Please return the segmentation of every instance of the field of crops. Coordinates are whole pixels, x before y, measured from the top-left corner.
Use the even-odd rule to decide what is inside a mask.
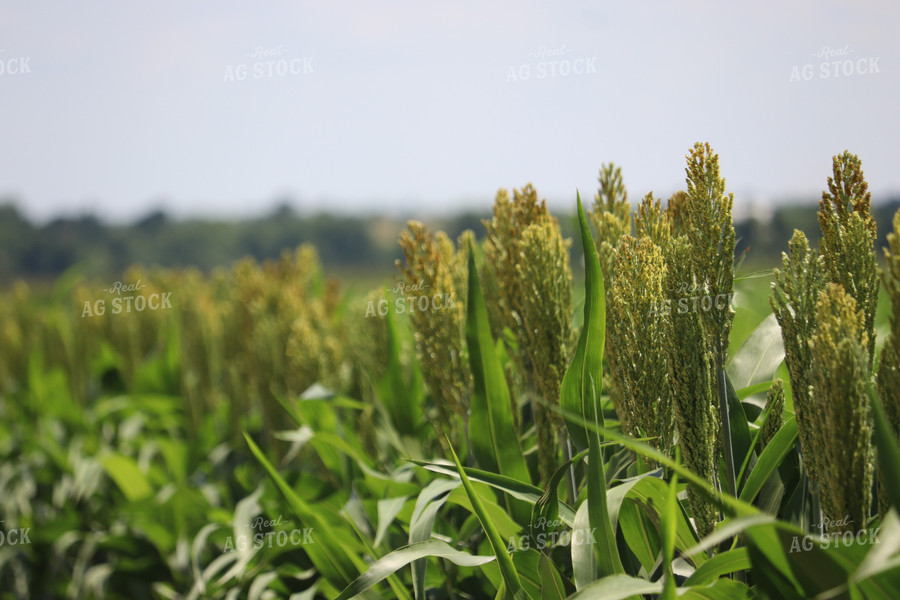
[[[569,241],[532,186],[498,194],[483,231],[464,233],[457,241],[413,221],[398,237],[404,255],[394,280],[366,294],[352,294],[322,271],[315,248],[304,245],[262,265],[248,259],[213,273],[132,267],[116,282],[62,276],[48,292],[20,282],[0,295],[0,598],[220,599],[313,598],[485,599],[752,598],[900,598],[900,215],[894,219],[889,253],[875,247],[875,224],[859,159],[845,152],[823,167],[822,242],[813,250],[799,231],[777,269],[750,273],[736,265],[731,199],[710,145],[697,143],[686,156],[686,188],[664,203],[648,193],[633,211],[618,168],[604,164],[592,203],[576,198],[580,236]],[[584,248],[585,265],[569,265],[571,244]]]

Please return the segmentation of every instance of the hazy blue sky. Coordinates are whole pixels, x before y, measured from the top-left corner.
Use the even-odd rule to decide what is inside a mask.
[[[404,216],[476,205],[487,210],[498,187],[517,187],[531,181],[553,206],[571,208],[576,188],[592,197],[601,162],[621,164],[633,201],[651,190],[664,196],[683,186],[685,153],[698,139],[712,142],[738,209],[784,197],[820,195],[834,155],[846,149],[859,154],[876,200],[900,191],[900,9],[896,1],[794,2],[486,2],[441,2],[412,1],[250,2],[3,2],[0,18],[0,197],[14,195],[28,215],[40,219],[92,209],[108,219],[132,219],[158,206],[180,215],[249,215],[269,210],[280,197],[293,197],[302,209],[389,211]],[[841,54],[820,57],[824,47]]]

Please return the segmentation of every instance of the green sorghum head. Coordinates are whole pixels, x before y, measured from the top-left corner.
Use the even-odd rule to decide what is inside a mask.
[[[730,297],[733,291],[735,235],[732,216],[733,194],[725,194],[725,179],[720,176],[719,159],[708,143],[704,144],[697,142],[687,155],[686,230],[691,243],[691,254],[696,282],[703,294],[713,296],[724,295]],[[712,310],[700,313],[705,323],[709,348],[720,366],[724,366],[734,314],[730,304],[723,310]]]
[[[874,324],[878,293],[879,279],[874,248],[876,236],[876,223],[870,213],[870,194],[861,167],[861,162],[857,156],[846,151],[833,157],[833,175],[827,179],[828,190],[824,191],[819,206],[818,217],[823,236],[819,247],[825,263],[829,281],[841,284],[854,299],[864,315],[864,330],[868,336],[867,354],[869,368],[873,367],[875,343]]]
[[[809,342],[816,328],[817,303],[825,284],[825,269],[822,259],[815,250],[810,249],[806,236],[796,229],[789,243],[789,252],[783,254],[782,269],[775,269],[770,303],[781,329],[786,361],[790,377],[793,402],[798,428],[804,465],[812,482],[818,482],[819,462],[824,452],[824,443],[821,439],[822,433],[817,421],[817,414],[813,407],[810,392],[810,379],[811,357]]]
[[[616,349],[617,359],[612,375],[621,394],[622,423],[626,432],[636,437],[651,437],[653,445],[666,454],[671,454],[674,428],[673,411],[667,382],[668,370],[662,347],[663,326],[665,317],[659,309],[665,299],[663,288],[665,265],[661,248],[647,237],[638,240],[630,236],[625,236],[616,252],[614,267],[617,274],[608,295],[607,335],[610,347]]]
[[[813,403],[823,433],[824,451],[820,465],[821,501],[824,515],[832,521],[843,521],[850,517],[840,530],[853,531],[864,528],[868,521],[873,472],[873,460],[871,410],[867,388],[870,376],[867,352],[868,337],[864,327],[864,315],[851,295],[839,284],[829,283],[821,294],[817,307],[817,328],[809,343],[811,354],[811,376]]]

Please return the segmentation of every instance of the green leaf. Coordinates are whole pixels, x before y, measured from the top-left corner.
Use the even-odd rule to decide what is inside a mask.
[[[133,459],[119,454],[110,454],[102,458],[101,465],[123,493],[128,501],[132,502],[145,499],[153,495],[153,490],[150,484]]]
[[[628,491],[625,497],[640,505],[644,513],[650,515],[651,511],[661,514],[662,508],[666,503],[670,488],[664,481],[656,477],[646,477],[636,482]],[[695,544],[696,538],[686,515],[680,505],[676,505],[676,512],[675,547],[683,551]],[[695,562],[699,563],[705,560],[705,556],[699,555],[695,558]]]
[[[593,546],[589,541],[587,536],[583,536],[580,543],[573,539],[571,545],[571,556],[573,571],[573,579],[578,591],[597,579],[597,568]],[[590,525],[587,502],[583,502],[575,514],[573,525],[573,530],[578,531],[590,530]]]
[[[312,527],[316,542],[304,546],[304,550],[317,569],[336,586],[343,587],[349,585],[365,566],[361,559],[352,551],[348,551],[343,543],[346,533],[337,531],[335,527],[308,506],[287,483],[275,469],[253,440],[245,431],[244,435],[252,453],[274,483],[298,519],[301,528]]]
[[[505,492],[515,498],[531,504],[536,503],[544,493],[540,488],[529,483],[525,483],[509,477],[471,467],[463,467],[470,480],[480,482]],[[427,461],[408,459],[409,461],[430,471],[447,475],[458,479],[459,475],[453,463],[441,459],[434,461]],[[567,524],[571,524],[575,514],[570,507],[560,501],[559,515]]]
[[[539,561],[539,570],[541,586],[541,600],[562,600],[566,598],[565,589],[560,575],[553,563],[548,556],[541,554]]]
[[[587,450],[577,454],[558,468],[551,477],[544,492],[534,505],[531,520],[531,532],[532,538],[542,531],[546,533],[548,523],[556,522],[559,515],[558,487],[561,481],[568,471],[571,465],[578,463],[587,455]]]
[[[622,600],[636,595],[647,594],[659,594],[663,588],[662,584],[621,574],[609,576],[594,582],[580,590],[575,594],[569,597],[569,600]]]
[[[438,510],[446,503],[450,492],[457,488],[462,482],[439,479],[434,479],[424,488],[417,498],[415,507],[409,525],[409,544],[427,541],[431,538],[434,523]],[[425,597],[425,578],[427,562],[424,558],[413,562],[411,566],[415,598],[420,599]]]
[[[412,544],[402,547],[386,555],[373,563],[365,573],[360,576],[342,591],[336,600],[346,600],[362,593],[415,560],[430,557],[438,557],[446,559],[460,566],[471,567],[480,566],[495,559],[491,556],[482,556],[472,555],[455,549],[448,544],[437,540],[433,540]]]
[[[789,453],[793,450],[798,433],[796,420],[792,417],[785,422],[761,454],[758,461],[748,477],[740,493],[740,499],[745,502],[752,503],[768,478],[775,472]]]
[[[575,355],[563,379],[561,386],[560,406],[565,411],[579,415],[588,423],[594,422],[594,413],[600,413],[599,403],[606,324],[605,292],[598,254],[584,212],[579,193],[577,200],[579,224],[585,261],[585,293],[583,325],[579,336]],[[588,432],[583,423],[566,418],[563,414],[569,434],[578,451],[588,449]]]
[[[745,535],[748,552],[751,562],[754,581],[759,589],[768,597],[789,600],[804,600],[809,597],[802,591],[799,583],[791,570],[790,561],[778,536],[775,523],[767,527],[748,528]]]
[[[737,470],[751,452],[752,442],[747,419],[744,409],[727,373],[722,370],[718,370],[717,376],[719,380],[720,402],[726,402],[728,423],[722,422],[724,447],[723,451],[725,459],[729,493],[737,495],[737,487],[740,483],[737,479]],[[724,391],[722,387],[722,379],[724,379]],[[724,399],[720,394],[725,391]]]
[[[766,381],[751,385],[737,390],[736,392],[739,398],[743,402],[745,401],[750,397],[769,390],[774,380],[768,380]],[[755,404],[752,400],[747,402],[751,404]]]
[[[738,571],[750,569],[751,565],[747,548],[743,547],[721,552],[701,565],[685,582],[686,586],[703,585],[712,582],[724,575]]]
[[[603,576],[624,572],[608,513],[605,477],[600,438],[595,431],[589,433],[585,428],[585,422],[600,428],[604,423],[600,400],[602,381],[602,366],[605,338],[605,293],[599,259],[579,195],[577,199],[579,222],[585,258],[585,295],[583,325],[579,337],[575,355],[562,381],[560,405],[568,412],[573,412],[582,418],[581,423],[568,418],[565,424],[579,452],[588,447],[588,498],[590,527],[598,533],[595,553],[598,563],[598,576]]]
[[[629,501],[623,503],[618,515],[618,522],[627,545],[647,572],[652,572],[662,546],[656,525],[639,502]]]
[[[418,363],[414,361],[412,381],[407,383],[400,358],[400,352],[399,331],[392,311],[388,310],[386,317],[386,326],[388,350],[388,364],[383,376],[378,385],[378,396],[396,430],[403,435],[414,436],[421,417],[421,408],[424,404],[423,397],[423,392],[418,380]]]
[[[380,545],[389,527],[398,514],[404,507],[407,500],[406,496],[379,500],[377,504],[378,522],[374,544],[376,546]]]
[[[492,522],[488,517],[486,510],[468,478],[448,437],[447,442],[464,488],[472,504],[474,511],[486,534],[497,561],[506,590],[506,595],[517,600],[523,600],[529,596],[524,591],[512,559],[502,538]]]
[[[891,507],[900,513],[900,460],[900,447],[891,425],[885,414],[882,403],[870,381],[868,387],[874,421],[875,437],[878,453],[877,459],[881,472],[888,475],[882,478]]]
[[[718,524],[716,530],[705,537],[695,545],[682,551],[682,557],[688,558],[712,548],[752,527],[765,524],[771,524],[775,522],[775,517],[767,514],[758,513],[753,515],[741,517],[724,521]]]
[[[687,480],[705,497],[709,499],[721,509],[727,512],[739,515],[758,514],[758,509],[728,494],[720,494],[711,484],[688,469],[682,464],[643,442],[632,438],[619,432],[587,421],[581,416],[555,406],[554,410],[558,411],[566,418],[581,423],[590,430],[596,432],[605,439],[617,443],[642,456],[671,469]],[[644,481],[656,479],[649,478]]]
[[[744,584],[728,579],[723,579],[716,581],[712,586],[698,586],[687,588],[679,588],[677,597],[681,600],[733,600],[741,598],[752,598],[750,591]]]
[[[727,368],[728,374],[735,387],[744,388],[773,379],[776,369],[783,360],[785,355],[780,325],[772,312],[766,317],[744,342],[731,360]]]
[[[677,503],[677,487],[678,477],[676,472],[669,484],[667,498],[660,516],[663,556],[664,588],[660,599],[667,600],[673,600],[675,596],[675,582],[672,565],[676,540],[675,534],[677,525],[676,519]]]
[[[530,482],[530,475],[516,433],[510,408],[510,398],[505,377],[492,340],[486,307],[475,263],[475,253],[470,241],[468,256],[468,295],[466,329],[466,337],[474,386],[470,406],[469,437],[474,457],[482,468],[525,482]],[[508,507],[518,522],[525,523],[531,514],[526,504],[507,497]]]

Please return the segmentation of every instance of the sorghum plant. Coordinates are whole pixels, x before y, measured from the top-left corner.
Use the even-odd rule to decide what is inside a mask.
[[[768,392],[766,404],[764,410],[766,414],[765,420],[760,435],[760,448],[764,449],[773,438],[784,423],[783,415],[785,402],[783,383],[782,379],[776,379],[772,384]]]
[[[789,243],[789,252],[782,255],[783,269],[775,269],[770,303],[781,329],[786,361],[790,377],[793,402],[804,465],[810,480],[815,484],[819,481],[819,463],[824,451],[823,431],[812,401],[811,387],[811,353],[808,345],[816,329],[816,305],[825,285],[825,265],[817,251],[810,249],[805,235],[796,229]]]
[[[598,231],[597,248],[606,291],[607,309],[607,321],[611,318],[609,303],[609,294],[614,276],[615,251],[623,236],[632,234],[631,209],[620,168],[611,163],[601,165],[598,177],[599,189],[594,198],[593,209],[589,215]],[[622,404],[621,393],[612,374],[616,367],[617,349],[613,344],[607,344],[604,351],[605,357],[603,377],[604,386],[626,430],[630,427],[627,422],[627,412]]]
[[[614,267],[616,275],[609,293],[607,336],[609,344],[616,349],[617,359],[612,377],[621,393],[621,410],[619,414],[625,432],[635,437],[650,437],[654,446],[669,456],[672,452],[674,422],[671,398],[667,383],[668,369],[661,345],[665,315],[654,309],[663,304],[664,297],[663,286],[665,266],[662,250],[648,237],[637,239],[625,235],[616,251]],[[660,227],[668,227],[663,221]]]
[[[529,389],[550,404],[558,404],[560,384],[571,354],[573,337],[571,325],[571,273],[568,262],[568,248],[571,242],[562,238],[557,220],[549,214],[545,201],[538,202],[536,190],[530,184],[519,190],[514,190],[512,202],[504,189],[499,192],[496,199],[493,218],[485,223],[487,234],[485,249],[486,266],[497,285],[498,296],[496,303],[503,326],[512,332],[518,347],[512,355]],[[540,402],[533,402],[532,407],[537,433],[540,471],[542,480],[547,480],[559,464],[559,442],[562,432],[562,420]]]
[[[685,202],[688,237],[690,241],[695,285],[705,294],[712,296],[724,295],[730,297],[733,291],[735,234],[732,216],[733,194],[725,194],[725,180],[720,175],[718,155],[714,153],[708,143],[702,144],[697,142],[687,156],[687,198]],[[734,312],[729,305],[723,310],[711,310],[700,313],[705,324],[708,346],[719,369],[724,367]]]
[[[817,304],[817,328],[809,343],[812,361],[811,378],[815,410],[820,421],[824,445],[819,472],[822,482],[821,504],[826,520],[842,531],[854,531],[865,527],[868,519],[872,483],[874,454],[870,441],[872,435],[871,410],[867,389],[869,374],[867,350],[868,344],[864,312],[857,309],[856,301],[838,284],[828,283]]]
[[[653,241],[659,248],[664,250],[670,244],[673,230],[672,218],[670,213],[661,209],[660,199],[655,199],[651,191],[643,198],[636,211],[634,218],[636,237],[640,239],[646,237]]]
[[[703,323],[698,313],[670,311],[664,322],[663,333],[663,347],[668,367],[668,377],[678,434],[678,443],[685,465],[694,472],[716,486],[718,461],[716,440],[719,427],[715,389],[715,375],[707,348]],[[685,235],[673,239],[666,255],[666,276],[663,284],[672,304],[677,304],[680,284],[692,281],[692,268],[690,258],[690,243]],[[688,497],[698,531],[702,537],[713,530],[718,516],[718,510],[713,503],[689,486]]]
[[[870,194],[857,156],[846,151],[840,155],[833,157],[833,174],[827,181],[829,190],[823,192],[819,207],[818,216],[823,235],[821,243],[821,251],[825,264],[829,281],[843,285],[844,289],[855,299],[857,305],[864,315],[863,331],[867,332],[868,340],[867,351],[869,369],[873,367],[875,343],[874,324],[878,293],[879,278],[874,246],[877,234],[875,221],[870,212]]]
[[[459,445],[459,436],[465,416],[471,385],[468,361],[464,358],[465,340],[465,290],[458,289],[457,282],[466,265],[466,256],[464,250],[455,251],[453,244],[443,231],[433,235],[421,222],[410,221],[406,230],[401,233],[399,243],[404,252],[406,267],[397,260],[397,265],[403,274],[405,284],[423,288],[421,294],[432,296],[437,294],[454,299],[453,305],[425,311],[411,311],[411,319],[415,333],[417,355],[426,383],[435,403],[437,414],[432,420],[441,441],[445,433],[455,446]]]
[[[597,246],[604,278],[605,289],[609,290],[612,282],[614,252],[623,236],[632,233],[631,210],[620,167],[616,167],[612,162],[601,166],[598,178],[599,188],[594,200],[594,210],[589,214],[598,232]]]

